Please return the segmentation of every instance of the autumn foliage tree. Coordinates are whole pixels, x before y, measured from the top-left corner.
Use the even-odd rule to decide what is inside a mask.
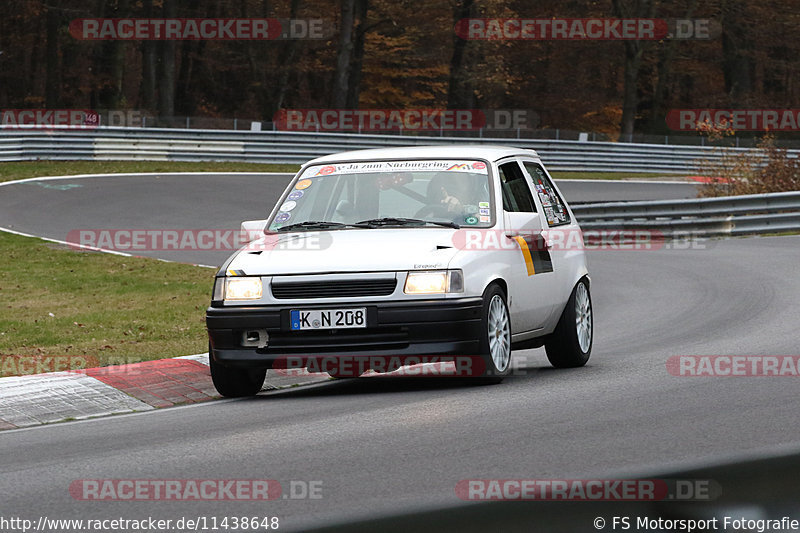
[[[776,0],[749,2],[742,0],[574,0],[440,0],[422,3],[410,0],[46,0],[6,0],[0,24],[0,108],[138,109],[156,116],[237,117],[269,121],[278,109],[339,107],[350,108],[491,108],[536,110],[542,127],[604,132],[610,136],[669,133],[664,118],[670,108],[795,107],[800,99],[800,40],[796,40],[800,22],[793,4]],[[638,17],[710,19],[717,31],[708,39],[627,41],[464,40],[454,34],[455,22],[467,17],[578,18]],[[70,20],[94,17],[323,19],[326,30],[322,38],[257,41],[95,41],[75,39],[69,32]]]

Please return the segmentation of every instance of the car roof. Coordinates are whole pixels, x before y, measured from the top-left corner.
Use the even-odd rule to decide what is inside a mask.
[[[518,156],[524,156],[539,159],[538,155],[534,150],[518,148],[509,146],[457,144],[453,145],[414,146],[370,149],[337,153],[324,156],[311,160],[308,164],[350,161],[364,161],[394,159],[483,159],[489,161],[496,161],[505,157]]]

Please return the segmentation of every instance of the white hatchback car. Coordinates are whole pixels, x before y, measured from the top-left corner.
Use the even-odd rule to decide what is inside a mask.
[[[535,151],[509,147],[456,145],[365,150],[325,156],[306,163],[288,186],[267,220],[243,222],[243,229],[255,230],[257,239],[230,257],[217,274],[207,321],[211,374],[220,394],[231,397],[254,395],[261,389],[267,368],[284,368],[288,357],[307,367],[315,357],[365,360],[376,372],[376,358],[393,357],[419,362],[421,356],[465,356],[483,363],[470,374],[495,383],[510,373],[512,350],[545,346],[548,359],[555,368],[584,366],[592,350],[593,320],[589,280],[580,229],[571,210]]]

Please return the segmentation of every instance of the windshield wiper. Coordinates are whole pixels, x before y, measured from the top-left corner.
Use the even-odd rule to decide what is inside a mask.
[[[350,224],[328,221],[306,221],[302,222],[296,223],[277,228],[276,231],[281,232],[298,229],[328,229],[350,227],[357,227],[366,228],[370,226],[355,224]]]
[[[458,229],[461,227],[454,222],[444,221],[437,221],[409,218],[387,217],[380,218],[370,219],[357,222],[357,225],[367,225],[375,227],[384,226],[424,225],[429,224]]]

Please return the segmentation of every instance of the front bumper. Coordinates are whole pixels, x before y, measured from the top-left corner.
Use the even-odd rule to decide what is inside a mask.
[[[479,336],[483,303],[480,297],[397,302],[339,303],[245,307],[211,307],[207,309],[206,320],[210,343],[210,358],[223,365],[269,368],[279,359],[292,356],[360,357],[399,355],[415,356],[428,355],[474,355],[479,353]],[[301,331],[290,331],[290,310],[304,310],[347,307],[367,307],[367,327],[356,329]],[[246,330],[265,329],[269,335],[268,347],[263,348],[242,346],[242,336]]]

